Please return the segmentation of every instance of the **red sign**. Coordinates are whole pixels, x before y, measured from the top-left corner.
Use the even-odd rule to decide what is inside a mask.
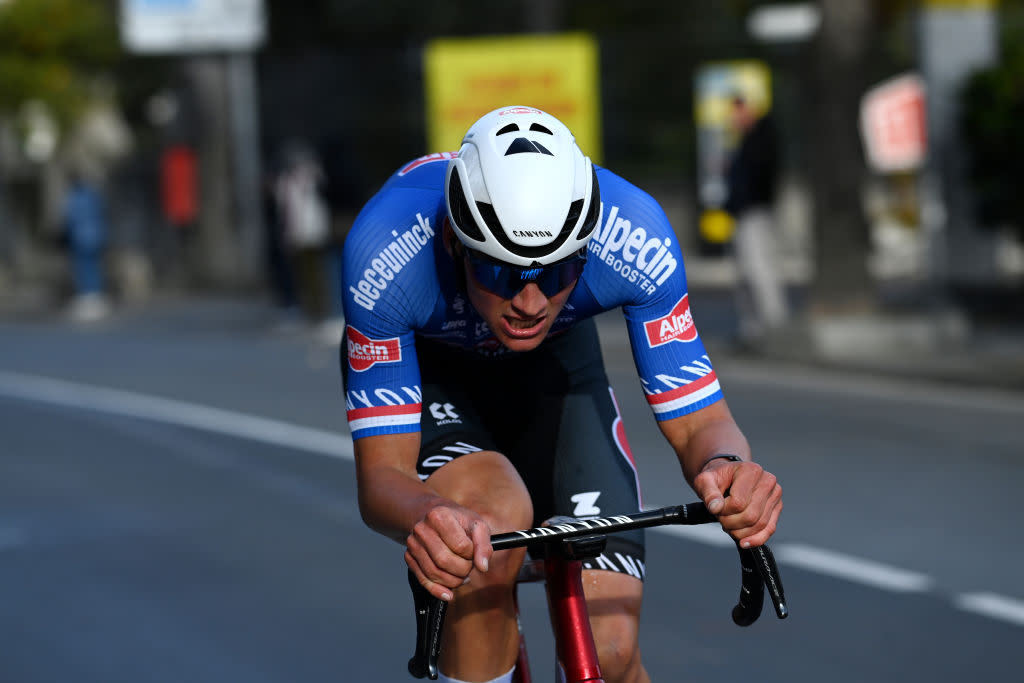
[[[389,363],[401,361],[401,351],[399,337],[383,340],[374,340],[369,338],[350,325],[347,329],[347,349],[349,364],[352,370],[359,372],[364,371],[378,363]]]
[[[672,341],[691,342],[697,338],[697,333],[690,310],[687,294],[682,297],[669,314],[663,317],[644,323],[648,344],[652,348],[665,344]]]
[[[887,81],[867,92],[862,99],[860,116],[861,132],[868,162],[873,169],[880,172],[893,172],[913,170],[921,166],[925,159],[927,148],[926,109],[925,91],[923,82],[917,75],[910,74]]]
[[[168,222],[175,226],[183,226],[192,223],[198,215],[197,168],[196,153],[190,148],[183,145],[176,145],[169,148],[163,153],[161,161],[161,196],[164,215]]]

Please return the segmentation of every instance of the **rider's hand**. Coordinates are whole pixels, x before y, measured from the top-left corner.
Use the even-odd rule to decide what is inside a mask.
[[[477,514],[452,502],[440,504],[430,509],[420,521],[416,523],[406,541],[405,560],[421,584],[435,597],[447,601],[452,599],[454,589],[462,585],[474,567],[483,573],[487,571],[492,549],[490,543],[491,530],[486,522]]]
[[[716,515],[723,528],[744,547],[754,547],[764,544],[775,531],[782,504],[782,490],[774,475],[753,462],[732,462],[723,459],[711,460],[694,480],[694,489],[712,513]]]

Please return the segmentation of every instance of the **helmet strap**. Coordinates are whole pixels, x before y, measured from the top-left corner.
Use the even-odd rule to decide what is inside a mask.
[[[447,218],[446,219],[443,233],[447,249],[455,264],[457,292],[468,298],[466,269],[465,264],[465,248],[455,234]]]

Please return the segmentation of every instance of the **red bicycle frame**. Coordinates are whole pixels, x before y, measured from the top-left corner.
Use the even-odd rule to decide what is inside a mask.
[[[561,669],[565,683],[603,683],[582,583],[582,560],[550,557],[542,562],[543,576],[536,569],[525,566],[519,582],[545,580],[551,612],[556,649],[557,664]],[[513,683],[532,683],[532,679],[525,641],[521,634],[519,652]]]

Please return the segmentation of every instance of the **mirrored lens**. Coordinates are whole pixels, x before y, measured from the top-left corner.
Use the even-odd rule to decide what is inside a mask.
[[[550,297],[569,286],[579,278],[586,260],[586,250],[567,259],[549,266],[531,268],[499,263],[471,250],[466,250],[473,278],[483,287],[503,298],[512,298],[529,283],[535,283],[545,296]]]

